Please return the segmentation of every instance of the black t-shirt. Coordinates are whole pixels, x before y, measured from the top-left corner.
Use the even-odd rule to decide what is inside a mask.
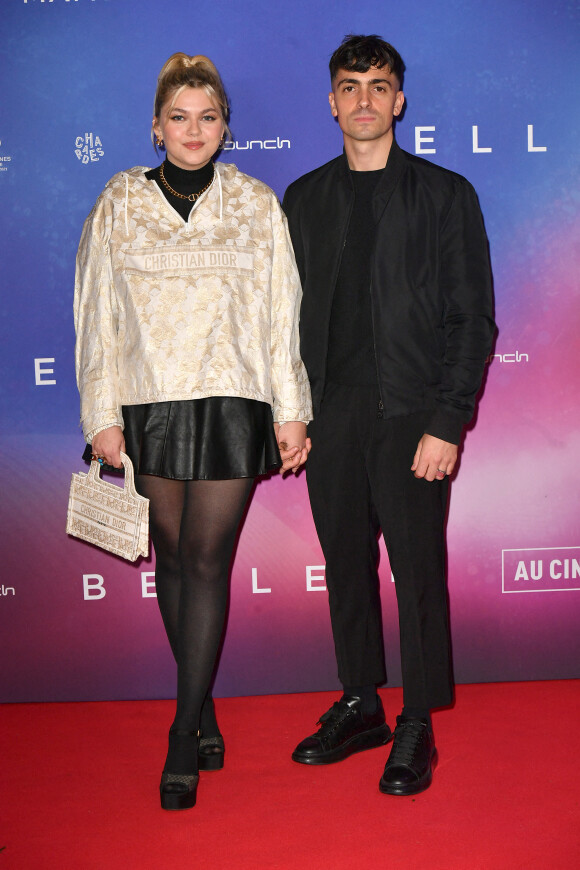
[[[355,196],[332,303],[326,371],[327,381],[340,384],[359,385],[376,385],[378,380],[373,337],[371,303],[371,258],[375,241],[376,227],[373,215],[372,200],[376,186],[384,170],[366,171],[351,171],[350,175],[354,186]]]

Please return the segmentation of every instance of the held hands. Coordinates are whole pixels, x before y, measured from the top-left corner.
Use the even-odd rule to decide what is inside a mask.
[[[457,460],[458,446],[428,434],[424,434],[418,445],[411,468],[416,478],[423,478],[428,481],[441,480],[452,473]]]
[[[120,469],[122,465],[120,454],[121,451],[125,452],[125,443],[122,429],[118,426],[112,426],[103,430],[95,435],[92,442],[92,450],[93,456],[103,457],[105,463]]]
[[[306,424],[301,422],[290,422],[281,424],[274,423],[274,428],[283,464],[279,471],[281,475],[290,470],[295,474],[306,461],[311,448],[311,439],[306,437]]]

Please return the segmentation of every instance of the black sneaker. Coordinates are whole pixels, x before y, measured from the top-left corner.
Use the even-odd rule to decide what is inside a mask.
[[[294,761],[305,764],[328,764],[342,760],[354,753],[386,744],[392,736],[390,728],[386,723],[381,699],[377,695],[377,708],[374,713],[366,715],[361,712],[361,698],[344,695],[319,719],[320,729],[316,733],[308,737],[298,745],[292,755]]]
[[[386,794],[397,795],[411,795],[416,794],[428,788],[432,781],[432,772],[437,756],[432,729],[427,720],[398,716],[394,736],[394,742],[379,785],[380,791]]]

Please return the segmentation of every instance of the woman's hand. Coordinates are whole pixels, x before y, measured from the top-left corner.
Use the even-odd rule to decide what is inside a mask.
[[[122,429],[115,425],[103,430],[95,435],[92,442],[92,452],[94,456],[102,457],[106,463],[116,468],[122,468],[122,463],[120,453],[121,451],[125,452],[125,443]]]
[[[306,461],[311,448],[311,439],[306,437],[306,424],[301,422],[290,422],[281,424],[274,423],[275,432],[283,464],[279,471],[282,475],[287,471],[291,471],[295,474]]]

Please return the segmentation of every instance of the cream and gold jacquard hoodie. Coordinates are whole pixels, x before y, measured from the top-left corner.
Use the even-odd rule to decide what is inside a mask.
[[[145,177],[146,167],[136,167],[112,177],[84,225],[77,258],[75,290],[76,368],[81,401],[81,424],[88,443],[97,432],[114,424],[123,427],[121,405],[221,396],[238,396],[271,403],[274,421],[308,421],[312,418],[309,382],[299,354],[298,320],[301,294],[300,283],[285,219],[275,195],[265,184],[239,171],[233,164],[216,163],[213,186],[196,202],[186,223],[169,204],[155,182]]]

